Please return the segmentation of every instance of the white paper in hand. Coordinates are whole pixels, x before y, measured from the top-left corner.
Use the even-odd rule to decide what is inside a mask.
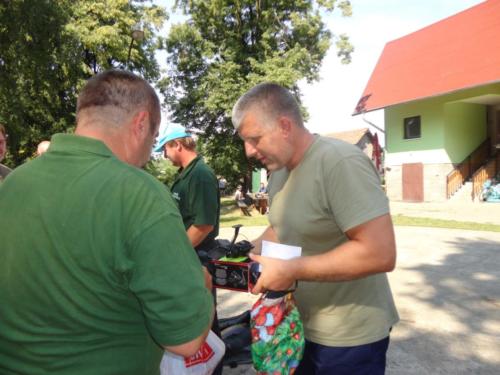
[[[262,240],[262,248],[261,255],[266,257],[282,259],[286,260],[301,256],[302,248],[297,246],[293,246]],[[259,265],[259,271],[262,271],[262,267],[263,266]]]

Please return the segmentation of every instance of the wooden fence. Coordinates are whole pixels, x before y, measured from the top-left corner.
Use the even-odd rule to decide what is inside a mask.
[[[447,199],[448,199],[463,186],[466,181],[486,162],[490,154],[490,140],[486,139],[483,143],[476,148],[471,154],[453,169],[454,170],[447,175]]]

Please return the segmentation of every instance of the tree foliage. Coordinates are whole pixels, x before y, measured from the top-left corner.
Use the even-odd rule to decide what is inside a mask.
[[[308,82],[318,80],[321,63],[330,46],[332,35],[323,22],[321,12],[331,12],[338,7],[343,15],[349,16],[351,12],[349,1],[325,0],[179,0],[175,5],[187,15],[186,21],[172,27],[166,41],[168,74],[161,84],[166,104],[171,112],[172,120],[188,127],[201,130],[205,155],[217,174],[224,175],[230,182],[245,176],[247,185],[251,170],[256,166],[255,162],[246,160],[241,142],[235,134],[230,121],[230,112],[237,98],[252,86],[264,81],[272,81],[288,87],[300,101],[298,81],[304,79]],[[348,62],[352,49],[345,35],[340,35],[337,42],[338,52],[343,62]]]
[[[9,147],[10,155],[7,163],[14,167],[32,155],[39,141],[50,138],[52,134],[69,130],[73,127],[77,93],[85,81],[92,75],[108,68],[130,68],[153,82],[159,78],[160,72],[153,53],[161,46],[162,41],[157,32],[167,17],[164,9],[150,4],[152,1],[104,0],[0,0],[0,122],[6,125],[9,136]],[[139,23],[144,31],[144,40],[132,46],[129,64],[127,64],[132,28]]]
[[[178,172],[178,168],[173,165],[169,160],[164,158],[160,156],[161,157],[154,158],[149,161],[144,168],[146,171],[155,177],[161,182],[170,188],[172,185]]]

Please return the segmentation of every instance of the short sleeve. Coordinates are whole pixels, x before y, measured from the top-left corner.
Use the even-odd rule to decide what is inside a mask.
[[[130,257],[132,264],[129,280],[129,288],[139,301],[142,307],[147,327],[150,333],[159,344],[166,345],[177,345],[188,342],[202,334],[209,324],[213,307],[213,300],[210,292],[205,286],[201,265],[187,237],[179,215],[166,213],[136,236],[132,241]]]
[[[192,211],[194,215],[194,219],[193,224],[198,225],[211,225],[215,226],[217,224],[219,199],[218,194],[218,187],[215,181],[207,172],[203,174],[200,174],[193,178],[192,185],[190,188],[191,192],[191,199],[194,199],[191,203]]]
[[[339,161],[330,169],[325,169],[326,177],[326,186],[325,193],[327,197],[329,207],[340,229],[344,232],[352,228],[388,213],[389,211],[388,199],[382,189],[379,177],[371,161],[363,153],[359,152],[348,156]]]

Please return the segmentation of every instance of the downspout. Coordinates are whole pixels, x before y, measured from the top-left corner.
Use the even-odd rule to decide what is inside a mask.
[[[363,112],[362,115],[362,120],[373,127],[379,131],[384,134],[384,142],[385,140],[385,130],[379,127],[370,121],[365,118],[365,116],[366,112]]]
[[[386,139],[386,135],[385,130],[381,128],[365,118],[365,116],[366,112],[363,112],[362,115],[362,119],[363,121],[371,126],[382,133],[384,136],[384,151],[385,153]]]

